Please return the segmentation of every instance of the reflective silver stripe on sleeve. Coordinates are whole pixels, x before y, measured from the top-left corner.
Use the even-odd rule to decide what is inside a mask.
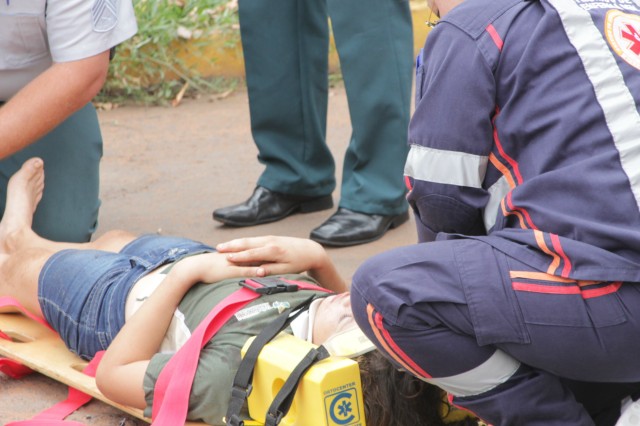
[[[640,143],[640,115],[636,108],[634,99],[624,81],[623,76],[609,48],[600,31],[595,27],[590,14],[579,6],[572,0],[549,0],[560,16],[569,40],[576,49],[588,76],[594,88],[597,99],[603,111],[607,125],[620,156],[622,167],[628,178],[637,204],[640,210]]]
[[[497,350],[489,359],[479,366],[471,370],[457,375],[441,378],[431,378],[424,380],[437,386],[456,397],[466,397],[481,394],[488,391],[505,382],[517,371],[520,366],[520,362],[500,350]]]
[[[507,195],[511,189],[505,176],[503,176],[488,189],[489,199],[483,213],[483,219],[485,228],[488,233],[495,224],[501,201]]]
[[[411,145],[404,171],[406,175],[418,180],[436,183],[477,188],[481,188],[485,175],[488,161],[488,157],[460,152],[442,150],[415,145]]]

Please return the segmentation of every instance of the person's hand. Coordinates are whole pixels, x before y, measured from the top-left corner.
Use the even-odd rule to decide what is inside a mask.
[[[177,279],[188,288],[199,282],[208,283],[213,283],[227,279],[234,278],[246,278],[259,276],[257,266],[249,264],[239,264],[229,261],[226,254],[216,252],[211,253],[205,253],[184,258],[177,263],[170,273],[176,271]]]
[[[311,240],[291,237],[269,236],[262,237],[242,238],[219,244],[215,247],[219,253],[225,253],[228,261],[239,266],[257,266],[256,275],[261,276],[278,274],[297,273],[323,268],[330,261],[323,247],[319,244]]]
[[[343,292],[347,290],[347,285],[338,273],[328,254],[320,244],[310,240],[290,237],[266,236],[264,237],[242,238],[219,244],[216,248],[219,253],[224,253],[229,262],[240,267],[256,267],[255,274],[260,277],[270,275],[306,272],[324,287],[335,292]]]

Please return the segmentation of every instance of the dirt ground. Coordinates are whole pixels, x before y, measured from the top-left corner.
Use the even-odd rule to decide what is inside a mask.
[[[251,192],[263,167],[256,160],[257,152],[250,135],[247,93],[240,90],[223,99],[206,97],[196,100],[185,100],[179,107],[125,107],[99,113],[105,144],[101,174],[102,178],[101,191],[102,205],[97,236],[110,229],[125,229],[138,233],[159,233],[194,238],[211,244],[241,236],[274,234],[307,237],[310,231],[324,221],[333,211],[328,211],[292,216],[280,222],[249,228],[227,228],[212,221],[212,209],[243,201]],[[37,373],[20,380],[11,380],[0,373],[0,424],[29,418],[65,397],[67,388]],[[360,263],[369,256],[387,249],[416,242],[415,226],[412,220],[387,234],[382,239],[366,245],[328,250],[341,272],[349,280]],[[342,160],[351,132],[348,109],[344,89],[339,87],[332,90],[330,97],[327,140],[337,162],[338,180],[342,164]],[[118,410],[98,401],[94,401],[68,418],[90,425],[144,425],[142,421],[129,417]],[[333,194],[336,205],[339,200],[339,189]]]

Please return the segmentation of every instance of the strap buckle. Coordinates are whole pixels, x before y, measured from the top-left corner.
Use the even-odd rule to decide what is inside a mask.
[[[252,392],[253,387],[251,383],[249,383],[246,388],[236,385],[234,385],[231,394],[232,394],[232,398],[241,398],[244,402]]]
[[[250,383],[245,387],[235,384],[234,383],[231,393],[231,398],[229,404],[227,415],[226,426],[244,426],[244,421],[240,418],[239,414],[245,402],[252,391],[254,386]]]
[[[247,288],[257,293],[270,295],[273,294],[287,292],[295,292],[299,290],[299,286],[288,282],[278,277],[266,277],[262,278],[252,278],[239,281],[239,285]]]
[[[230,418],[226,420],[226,426],[244,426],[244,422],[239,416],[234,414]]]
[[[275,426],[279,425],[281,421],[284,416],[283,412],[277,409],[275,414],[270,411],[267,414],[266,419],[265,426]]]

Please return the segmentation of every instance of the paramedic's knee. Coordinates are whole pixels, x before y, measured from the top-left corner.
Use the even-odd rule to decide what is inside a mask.
[[[492,346],[479,346],[475,336],[464,334],[459,330],[467,328],[467,319],[455,309],[446,309],[443,303],[437,304],[423,303],[418,306],[402,306],[402,314],[384,311],[385,301],[379,300],[366,300],[359,285],[353,285],[351,293],[351,305],[355,320],[366,335],[396,366],[419,378],[435,385],[456,396],[468,396],[484,392],[506,381],[518,368],[520,363],[510,356]]]
[[[439,387],[455,397],[470,397],[486,393],[508,381],[518,370],[521,366],[520,362],[500,350],[496,350],[487,360],[471,369],[444,377],[434,377],[424,380]],[[455,364],[455,358],[451,359]]]
[[[473,412],[489,424],[502,425],[517,425],[521,424],[553,426],[585,426],[594,424],[584,407],[576,401],[573,395],[560,381],[557,377],[549,373],[522,364],[517,370],[504,381],[491,389],[475,395],[453,397],[452,403]]]

